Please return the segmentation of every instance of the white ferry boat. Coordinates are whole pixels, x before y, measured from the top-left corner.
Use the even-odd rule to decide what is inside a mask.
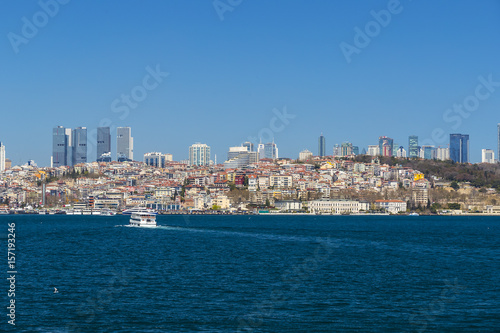
[[[144,213],[148,213],[157,215],[158,214],[157,211],[154,210],[146,207],[142,207],[136,206],[138,207],[135,207],[122,211],[122,215],[131,215],[134,213],[140,213],[138,212]]]
[[[131,216],[129,224],[131,225],[129,226],[142,227],[156,227],[156,214],[154,213],[140,212],[133,212]]]

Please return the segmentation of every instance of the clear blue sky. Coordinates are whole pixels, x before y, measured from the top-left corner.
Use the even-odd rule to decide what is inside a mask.
[[[480,75],[500,83],[500,0],[470,1],[401,1],[389,23],[377,30],[370,30],[372,37],[370,43],[359,48],[348,64],[340,46],[343,41],[354,46],[355,27],[377,29],[371,11],[387,10],[390,1],[338,1],[246,0],[224,12],[222,21],[211,0],[141,1],[69,1],[45,22],[38,1],[2,1],[3,9],[0,14],[1,51],[0,100],[0,140],[6,145],[7,155],[16,165],[32,159],[44,166],[49,164],[52,146],[52,128],[56,126],[96,128],[101,120],[109,118],[112,126],[131,126],[135,142],[135,159],[141,160],[144,152],[157,151],[173,154],[175,160],[187,159],[189,144],[200,142],[209,144],[219,163],[226,159],[228,147],[237,145],[272,125],[281,156],[296,158],[301,150],[308,149],[317,154],[319,133],[325,134],[328,155],[335,143],[350,141],[362,148],[376,143],[381,135],[389,136],[406,148],[410,134],[429,139],[433,130],[441,128],[446,135],[456,132],[470,134],[472,162],[480,161],[480,148],[496,148],[496,124],[500,122],[500,86],[493,87],[493,93],[481,87],[479,105],[473,105]],[[143,84],[147,66],[153,67],[170,74],[124,117],[124,112],[113,112],[112,102]],[[24,16],[32,23],[35,16],[40,26],[36,34],[25,28],[26,43],[17,42],[18,53],[14,52],[12,34],[23,37]],[[283,110],[284,106],[289,114],[296,115],[283,128],[280,122],[273,122],[273,109]],[[446,114],[446,110],[465,101],[472,103],[473,112]],[[115,140],[112,132],[112,150],[115,157]],[[88,156],[95,160],[95,149]],[[447,145],[447,140],[435,145]]]

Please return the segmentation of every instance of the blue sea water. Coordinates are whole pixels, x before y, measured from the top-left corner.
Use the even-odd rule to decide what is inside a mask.
[[[2,244],[6,255],[8,223],[15,223],[16,245],[16,326],[8,325],[9,282],[3,278],[1,330],[27,332],[500,332],[500,219],[495,217],[285,216],[158,216],[159,229],[127,228],[128,217],[72,216],[47,216],[0,216]],[[7,256],[4,255],[4,275],[8,277]]]

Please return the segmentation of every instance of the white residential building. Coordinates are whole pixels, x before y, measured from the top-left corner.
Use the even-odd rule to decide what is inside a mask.
[[[313,200],[308,203],[308,206],[311,213],[318,214],[342,214],[359,213],[360,208],[360,204],[358,201],[342,200]]]
[[[406,212],[407,207],[407,203],[405,201],[397,200],[376,200],[375,203],[376,208],[383,208],[388,212],[392,214],[397,214],[400,212]]]
[[[436,159],[444,161],[445,160],[449,160],[450,158],[449,148],[443,148],[439,147],[437,148],[436,149]]]
[[[272,186],[275,188],[287,188],[292,186],[292,176],[282,175],[272,175],[274,176],[270,176],[270,186]]]
[[[380,149],[379,145],[369,145],[367,154],[371,156],[376,156],[380,155]]]
[[[210,148],[207,144],[196,143],[189,147],[189,165],[194,166],[208,166],[210,163]]]

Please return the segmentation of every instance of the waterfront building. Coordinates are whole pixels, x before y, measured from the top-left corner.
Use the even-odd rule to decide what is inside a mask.
[[[318,156],[323,157],[326,155],[326,142],[325,138],[322,133],[321,134],[318,140]]]
[[[210,148],[208,145],[199,143],[194,143],[196,144],[191,145],[189,149],[189,165],[194,166],[208,166],[210,163]]]
[[[379,136],[379,151],[381,156],[388,157],[393,156],[393,139],[385,136],[381,136],[380,138]]]
[[[409,157],[412,158],[418,158],[419,156],[418,136],[414,135],[410,135],[412,136],[409,136],[409,142],[408,146],[409,148]]]
[[[360,204],[358,201],[344,200],[337,200],[321,199],[319,200],[313,200],[308,203],[308,208],[311,213],[316,214],[342,214],[359,213],[360,209]]]
[[[72,165],[74,165],[87,162],[87,127],[78,127],[73,130],[72,135],[72,148],[73,152],[72,157]]]
[[[405,201],[397,200],[376,200],[375,203],[375,207],[379,209],[383,208],[387,212],[391,213],[392,214],[397,214],[401,212],[406,212],[407,208],[407,204]]]
[[[131,127],[117,127],[117,161],[121,162],[126,161],[133,161],[133,138],[131,135]]]
[[[301,151],[299,154],[299,161],[306,161],[312,159],[313,155],[314,154],[310,151],[306,149],[306,150]]]
[[[469,135],[465,134],[450,134],[450,159],[458,163],[469,163]]]
[[[96,156],[96,160],[98,161],[107,162],[108,156],[111,156],[111,140],[110,127],[98,127],[97,130],[97,139]]]
[[[144,154],[144,163],[147,165],[156,167],[163,168],[166,166],[167,162],[171,162],[172,160],[172,154],[163,154],[159,152],[152,152]]]
[[[6,161],[5,151],[5,147],[1,141],[0,144],[0,172],[2,172],[6,170],[5,159]]]
[[[482,149],[482,163],[495,163],[495,155],[493,150],[491,149]]]

